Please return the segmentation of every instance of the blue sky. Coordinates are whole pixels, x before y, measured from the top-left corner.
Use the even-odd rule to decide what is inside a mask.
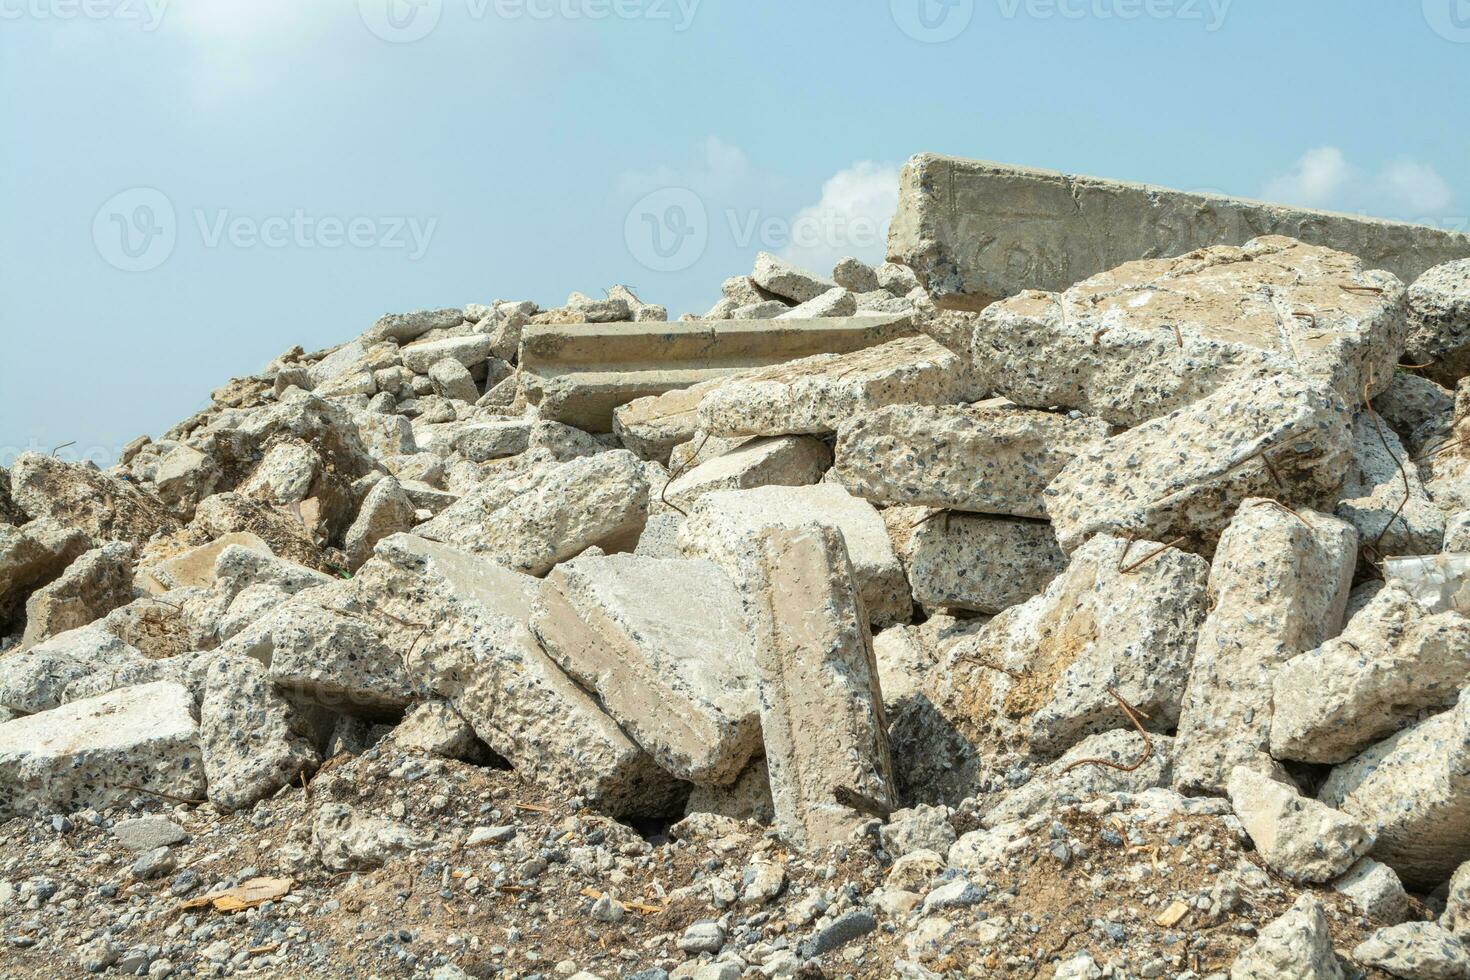
[[[932,151],[1462,226],[1470,209],[1470,135],[1464,100],[1470,73],[1470,0],[553,0],[0,0],[0,336],[0,464],[20,450],[78,442],[74,451],[104,461],[135,434],[156,434],[206,404],[209,390],[298,343],[310,349],[346,341],[389,311],[527,297],[548,305],[622,281],[677,313],[707,309],[724,277],[746,271],[760,247],[819,265],[848,252],[877,259],[902,160]],[[694,245],[660,253],[644,213],[681,218]]]

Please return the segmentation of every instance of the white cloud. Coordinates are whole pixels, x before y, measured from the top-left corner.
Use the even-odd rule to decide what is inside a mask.
[[[1405,213],[1422,215],[1443,212],[1453,205],[1454,194],[1447,182],[1431,165],[1404,158],[1391,162],[1385,170],[1383,176],[1387,191]]]
[[[797,213],[791,223],[791,244],[781,252],[783,257],[815,272],[827,274],[839,259],[850,255],[871,263],[881,262],[885,256],[888,226],[896,210],[899,184],[899,169],[897,165],[860,161],[840,171],[824,183],[820,200]]]
[[[1269,181],[1262,194],[1267,200],[1284,204],[1431,222],[1443,220],[1455,202],[1455,194],[1448,183],[1431,164],[1406,157],[1396,158],[1374,174],[1352,163],[1338,147],[1327,146],[1313,149],[1304,154],[1290,171]]]
[[[1270,181],[1266,186],[1265,195],[1268,200],[1308,207],[1329,207],[1342,196],[1345,189],[1357,179],[1353,169],[1340,149],[1331,146],[1313,149],[1304,154],[1291,171]]]

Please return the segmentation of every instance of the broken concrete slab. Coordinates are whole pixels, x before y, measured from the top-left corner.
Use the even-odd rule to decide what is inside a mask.
[[[95,673],[120,671],[146,662],[143,654],[99,624],[91,624],[54,636],[26,650],[0,658],[0,706],[26,715],[52,710],[62,704],[68,686]]]
[[[1470,937],[1470,861],[1459,866],[1448,882],[1444,911],[1438,922],[1441,926],[1463,940]]]
[[[1393,976],[1410,980],[1461,980],[1470,976],[1470,949],[1457,937],[1434,923],[1410,922],[1380,929],[1352,950],[1352,959],[1363,966],[1381,970]]]
[[[572,560],[553,569],[542,586],[531,625],[547,652],[571,676],[597,696],[601,705],[641,747],[677,778],[719,787],[735,781],[761,743],[755,676],[740,598],[728,576],[715,563],[701,560],[662,560],[623,555]]]
[[[191,694],[178,684],[161,683],[129,688],[0,724],[0,819],[71,812],[88,807],[107,808],[141,791],[190,800],[201,799],[205,786]]]
[[[904,338],[847,354],[822,354],[743,374],[707,394],[696,411],[700,429],[717,436],[812,434],[830,434],[851,416],[893,404],[948,404],[961,400],[965,374],[958,357],[927,336]]]
[[[422,450],[447,458],[457,454],[478,464],[520,454],[529,448],[533,422],[525,418],[511,419],[491,416],[487,417],[475,417],[443,423],[421,423],[415,426],[415,440]]]
[[[136,587],[147,593],[157,595],[175,588],[191,587],[206,588],[212,586],[216,579],[216,564],[227,548],[236,547],[268,556],[273,555],[270,548],[259,536],[247,531],[225,534],[210,542],[164,558],[146,555],[140,560],[140,566],[134,581]]]
[[[1366,412],[1358,412],[1353,423],[1353,454],[1335,514],[1357,528],[1366,558],[1437,553],[1443,544],[1446,516],[1426,491],[1418,472],[1396,434],[1383,421]]]
[[[56,579],[34,592],[26,601],[26,627],[20,643],[22,650],[64,632],[84,626],[134,599],[133,579],[134,545],[123,542],[111,542],[88,552],[77,559]]]
[[[640,398],[654,396],[751,369],[818,354],[839,354],[859,350],[915,333],[909,316],[872,314],[837,319],[688,321],[671,323],[621,323],[601,325],[538,325],[525,328],[518,357],[526,399],[537,408],[541,419],[565,422],[591,432],[611,432],[614,409]]]
[[[1289,506],[1328,510],[1334,504],[1351,460],[1351,434],[1346,406],[1329,388],[1291,376],[1279,375],[1265,380],[1236,382],[1187,407],[1148,422],[1080,453],[1047,488],[1047,508],[1064,551],[1070,552],[1094,533],[1109,532],[1173,541],[1207,556],[1242,502],[1251,497],[1274,497]]]
[[[1434,265],[1470,255],[1470,236],[1428,227],[1293,208],[1233,198],[922,153],[910,159],[902,172],[898,209],[889,231],[888,258],[913,268],[941,307],[976,309],[1027,289],[1061,291],[1091,276],[1135,259],[1178,256],[1206,246],[1239,245],[1263,235],[1281,235],[1359,255],[1370,268],[1384,268],[1409,283]]]
[[[1347,872],[1332,883],[1334,891],[1347,896],[1366,915],[1378,921],[1397,925],[1410,917],[1410,901],[1401,882],[1393,869],[1371,858],[1363,858],[1354,864]]]
[[[529,627],[540,582],[480,557],[410,535],[396,535],[379,543],[376,558],[363,566],[353,583],[381,612],[429,628],[410,659],[414,670],[434,693],[448,700],[488,746],[505,758],[526,778],[581,795],[612,815],[665,813],[681,796],[678,782],[631,740],[591,696],[562,671],[545,652]],[[421,630],[386,622],[386,628],[396,628],[391,642],[407,654]]]
[[[307,780],[322,760],[314,744],[316,734],[306,717],[275,691],[264,665],[251,657],[217,657],[208,671],[200,712],[199,740],[210,802],[227,811],[241,809],[277,792],[282,786]]]
[[[716,490],[742,490],[765,486],[806,486],[818,483],[832,464],[832,453],[825,443],[810,436],[786,436],[754,439],[688,469],[673,478],[659,495],[659,501],[686,511],[704,494]]]
[[[145,542],[156,533],[169,533],[179,528],[179,521],[157,497],[131,483],[108,475],[83,464],[69,464],[53,457],[32,453],[23,453],[14,461],[10,472],[12,497],[17,505],[34,519],[51,518],[61,525],[81,531],[97,544],[108,541]]]
[[[955,512],[934,512],[924,508],[894,507],[882,512],[896,551],[905,568],[915,602],[929,609],[955,609],[993,615],[1038,595],[1068,565],[1051,527],[1047,522]]]
[[[347,557],[349,571],[354,571],[370,558],[377,542],[390,535],[410,531],[416,522],[416,507],[396,478],[389,476],[378,481],[364,499],[357,516],[344,537],[344,551]]]
[[[1177,790],[1222,793],[1233,768],[1260,764],[1271,740],[1273,674],[1290,658],[1318,646],[1341,627],[1357,560],[1357,534],[1343,521],[1305,509],[1290,512],[1269,500],[1251,499],[1243,503],[1221,537],[1210,571],[1209,588],[1212,608],[1199,633],[1178,727],[1179,758],[1175,773]]]
[[[834,287],[778,315],[777,319],[807,319],[823,317],[839,317],[856,315],[859,311],[856,297],[847,289],[840,287]]]
[[[451,360],[468,369],[481,365],[491,356],[492,342],[489,336],[480,334],[469,335],[415,343],[401,348],[400,353],[402,366],[415,374],[428,375],[436,364],[445,359]]]
[[[456,503],[430,521],[418,526],[414,534],[464,549],[530,575],[543,576],[557,564],[597,545],[608,551],[632,550],[648,518],[649,482],[642,463],[628,451],[616,450],[552,466],[527,482],[522,492],[495,483]]]
[[[725,383],[725,377],[684,388],[671,390],[663,394],[636,399],[617,408],[614,413],[613,430],[625,447],[647,460],[669,463],[675,447],[695,440],[697,435],[697,409],[706,394]]]
[[[1432,616],[1402,588],[1390,582],[1347,626],[1341,635],[1286,662],[1275,675],[1270,747],[1274,758],[1328,764],[1343,763],[1381,739],[1417,721],[1426,709],[1442,711],[1454,705],[1462,688],[1470,685],[1470,620],[1452,611]]]
[[[1119,729],[1090,736],[1038,771],[1022,786],[1008,792],[982,814],[981,825],[987,828],[995,828],[1011,822],[1025,821],[1050,807],[1061,797],[1074,797],[1083,803],[1112,793],[1138,793],[1151,788],[1170,785],[1176,752],[1176,740],[1164,735],[1152,735],[1148,746],[1136,731]],[[1090,760],[1103,760],[1103,764],[1083,764]]]
[[[818,848],[843,841],[868,815],[844,806],[838,791],[854,793],[892,809],[896,803],[882,700],[867,622],[841,533],[828,525],[807,524],[796,527],[767,527],[743,540],[738,559],[744,571],[738,577],[747,610],[760,686],[761,719],[777,826],[785,838],[801,848]]]
[[[794,527],[813,522],[830,524],[841,532],[861,590],[863,603],[872,622],[881,625],[909,620],[913,608],[908,582],[880,514],[870,503],[848,493],[842,486],[827,483],[804,487],[764,487],[735,491],[713,491],[697,499],[677,537],[684,557],[711,559],[733,576],[739,574],[738,556],[742,540],[768,526]]]
[[[1007,407],[909,405],[904,403],[853,416],[837,427],[835,478],[856,495],[880,503],[925,505],[973,512],[1045,519],[1046,515],[1043,490],[1083,448],[1095,446],[1111,433],[1103,421]]]
[[[434,393],[443,398],[474,404],[480,397],[480,392],[469,370],[452,357],[446,357],[430,367],[428,376],[433,386]]]
[[[280,690],[297,699],[313,702],[336,712],[377,720],[397,719],[416,694],[400,654],[390,647],[371,622],[337,606],[328,595],[317,592],[283,601],[262,618],[221,646],[221,652],[251,656],[268,666],[270,679]]]
[[[768,252],[760,251],[757,255],[751,278],[755,284],[768,293],[794,303],[806,303],[837,287],[837,283],[814,275]]]
[[[465,321],[463,310],[457,307],[432,310],[421,310],[407,313],[385,314],[367,331],[363,334],[358,343],[369,347],[389,339],[401,344],[406,344],[434,330],[445,330],[460,326]],[[351,350],[351,344],[342,350]]]
[[[82,531],[66,527],[47,518],[18,527],[0,524],[0,629],[4,629],[16,614],[22,611],[24,601],[31,592],[58,578],[74,560],[88,549],[91,539]]]
[[[1405,355],[1408,363],[1430,365],[1424,370],[1428,377],[1450,387],[1470,372],[1470,258],[1440,264],[1426,271],[1410,285],[1408,293],[1409,313],[1409,328]]]
[[[1378,839],[1371,856],[1394,869],[1409,889],[1426,893],[1448,879],[1459,865],[1470,859],[1470,697],[1462,693],[1457,706],[1396,734],[1333,769],[1318,795],[1320,800],[1363,822]]]
[[[1118,425],[1131,426],[1174,411],[1234,382],[1290,374],[1323,382],[1350,405],[1386,389],[1392,381],[1403,340],[1406,311],[1403,284],[1384,272],[1366,272],[1357,257],[1283,238],[1261,238],[1240,247],[1211,248],[1177,258],[1131,262],[1083,281],[1060,294],[1026,293],[986,309],[975,326],[972,350],[979,384],[1023,406],[1079,409]]]
[[[1299,980],[1342,980],[1344,974],[1335,954],[1327,919],[1320,901],[1313,895],[1302,895],[1291,908],[1263,928],[1254,944],[1239,955],[1231,967],[1230,980],[1278,980],[1287,976]]]
[[[1237,767],[1228,777],[1227,788],[1232,807],[1263,859],[1272,870],[1295,882],[1324,883],[1340,876],[1374,846],[1374,835],[1363,823],[1320,802],[1300,795],[1296,789],[1245,767]]]

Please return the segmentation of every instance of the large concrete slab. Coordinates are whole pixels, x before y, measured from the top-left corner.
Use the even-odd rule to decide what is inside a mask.
[[[1470,255],[1470,235],[1417,225],[1275,205],[1248,200],[923,153],[912,158],[902,171],[898,211],[889,229],[889,259],[913,267],[941,307],[974,310],[1029,288],[1059,292],[1086,278],[1134,259],[1175,257],[1208,245],[1240,245],[1261,235],[1280,234],[1359,255],[1372,268],[1386,269],[1408,283],[1433,266]]]
[[[528,402],[539,407],[540,418],[568,423],[590,432],[612,432],[613,410],[629,402],[727,376],[751,368],[768,366],[819,354],[839,354],[860,350],[915,333],[908,316],[881,315],[791,320],[747,320],[531,325],[523,333],[519,356],[522,383]]]

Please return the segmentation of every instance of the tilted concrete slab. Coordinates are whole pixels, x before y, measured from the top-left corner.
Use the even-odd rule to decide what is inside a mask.
[[[941,308],[976,309],[1029,288],[1059,292],[1086,278],[1132,260],[1178,256],[1210,245],[1240,245],[1261,235],[1280,234],[1359,255],[1370,268],[1384,268],[1408,283],[1433,266],[1470,255],[1470,235],[1425,226],[1281,206],[1248,200],[923,153],[910,159],[902,173],[898,211],[889,229],[889,260],[913,267]]]
[[[818,354],[840,354],[865,349],[915,332],[909,317],[885,314],[794,320],[750,320],[531,325],[523,333],[519,356],[522,383],[528,402],[539,407],[541,418],[567,423],[592,432],[612,432],[613,410],[629,402],[731,375],[743,370],[777,364]]]

